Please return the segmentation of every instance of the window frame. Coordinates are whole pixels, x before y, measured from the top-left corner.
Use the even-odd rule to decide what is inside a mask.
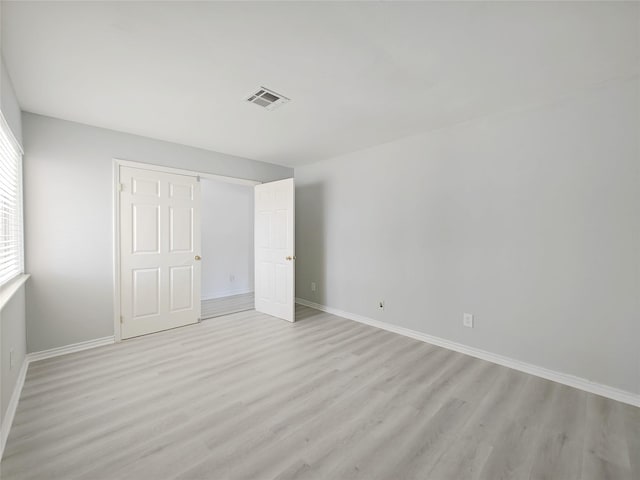
[[[7,165],[4,164],[4,160],[0,156],[0,182],[7,184],[11,183],[15,180],[15,188],[14,199],[15,210],[14,219],[11,223],[17,237],[16,242],[18,246],[17,251],[17,265],[12,264],[13,268],[7,271],[12,274],[5,278],[2,274],[7,273],[0,270],[0,289],[4,289],[9,286],[18,278],[25,273],[24,213],[24,205],[23,160],[24,151],[20,143],[17,139],[1,111],[0,112],[0,155],[7,154],[14,158],[9,158]],[[0,209],[0,229],[4,226],[4,212]],[[4,150],[5,139],[7,151]],[[10,163],[15,161],[15,165]],[[15,171],[15,177],[12,175]]]

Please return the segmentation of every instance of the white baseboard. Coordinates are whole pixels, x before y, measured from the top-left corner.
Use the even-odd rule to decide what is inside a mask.
[[[598,383],[579,377],[552,370],[508,357],[492,353],[487,351],[409,329],[369,318],[323,305],[300,298],[296,298],[296,303],[361,323],[402,335],[431,344],[439,346],[497,364],[592,393],[628,404],[640,407],[640,395]]]
[[[115,342],[114,336],[112,335],[108,337],[98,338],[91,340],[87,340],[86,342],[74,343],[70,345],[66,345],[63,347],[53,348],[49,350],[43,350],[40,352],[33,352],[26,355],[30,362],[36,362],[39,360],[44,360],[45,358],[58,357],[61,355],[65,355],[69,353],[81,352],[83,350],[87,350],[91,348],[101,347],[104,345],[110,345]]]
[[[2,457],[9,434],[16,411],[26,376],[27,368],[28,370],[29,361],[26,356],[22,363],[7,409],[3,420],[0,426],[0,460]]]
[[[31,362],[45,359],[85,350],[115,343],[114,336],[105,337],[96,339],[47,350],[27,354],[30,363]]]
[[[27,354],[24,359],[4,418],[0,427],[0,460],[2,457],[4,450],[13,421],[24,384],[28,367],[33,362],[85,350],[115,343],[114,336],[110,336],[42,351]]]
[[[243,288],[245,289],[240,289],[216,292],[206,297],[202,297],[202,301],[208,300],[212,300],[225,297],[244,294],[252,293],[255,291],[249,287],[249,289]]]

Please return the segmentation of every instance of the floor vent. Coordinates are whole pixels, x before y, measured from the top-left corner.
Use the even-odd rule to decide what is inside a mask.
[[[273,110],[290,101],[290,99],[264,87],[260,87],[255,93],[251,93],[245,100],[268,110]]]

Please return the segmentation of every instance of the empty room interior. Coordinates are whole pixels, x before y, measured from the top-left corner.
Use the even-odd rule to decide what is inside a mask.
[[[270,1],[0,1],[0,479],[5,480],[420,480],[640,480],[640,2]]]

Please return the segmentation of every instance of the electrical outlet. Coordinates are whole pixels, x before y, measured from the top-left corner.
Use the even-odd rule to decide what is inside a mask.
[[[236,281],[235,280],[235,275],[231,274],[229,277],[229,281],[232,282]]]
[[[380,310],[384,310],[384,300],[380,300],[378,303],[378,309]]]
[[[316,290],[316,282],[311,282],[311,291],[315,292]]]
[[[469,313],[464,313],[463,316],[463,324],[464,326],[469,328],[473,328],[473,315]]]

